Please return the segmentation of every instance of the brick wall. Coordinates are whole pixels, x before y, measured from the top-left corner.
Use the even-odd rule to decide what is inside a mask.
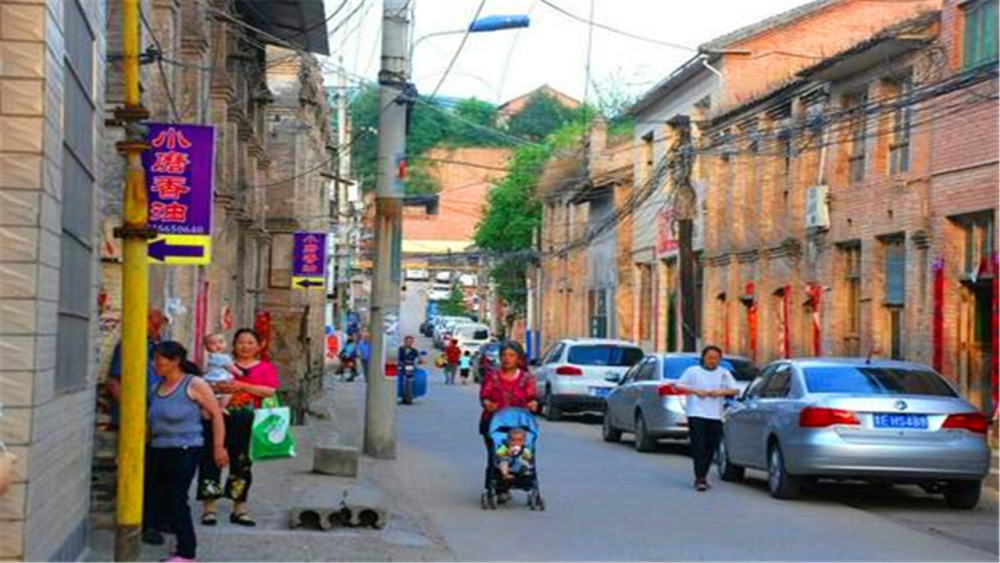
[[[0,423],[0,438],[19,459],[15,467],[15,485],[0,501],[0,559],[31,560],[74,559],[80,555],[86,543],[91,447],[94,412],[94,353],[78,368],[85,371],[83,383],[61,390],[56,387],[56,349],[63,191],[63,109],[67,71],[65,67],[64,10],[74,6],[67,2],[52,0],[45,2],[4,2],[0,9],[0,57],[4,62],[0,76],[0,217],[0,398],[5,408]],[[81,2],[85,19],[97,38],[94,58],[95,82],[90,94],[97,109],[93,133],[95,139],[101,137],[105,50],[103,2]],[[100,164],[94,161],[92,172],[100,176]],[[96,288],[96,279],[79,281]],[[91,319],[96,319],[96,310],[90,305]],[[97,240],[96,225],[90,243]],[[90,323],[96,337],[97,322]],[[97,272],[97,252],[92,255]]]

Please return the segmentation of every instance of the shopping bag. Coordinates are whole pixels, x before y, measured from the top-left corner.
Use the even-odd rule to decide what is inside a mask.
[[[263,400],[260,407],[254,411],[254,419],[251,433],[250,456],[251,460],[256,461],[260,460],[289,458],[295,456],[295,448],[294,439],[290,429],[291,413],[288,407],[281,406],[276,398],[272,397]]]

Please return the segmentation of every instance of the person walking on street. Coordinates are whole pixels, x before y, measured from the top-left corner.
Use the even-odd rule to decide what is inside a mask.
[[[175,554],[165,561],[182,562],[195,560],[197,543],[188,500],[190,486],[200,462],[204,457],[217,468],[225,467],[229,463],[228,453],[224,447],[225,431],[222,412],[211,386],[198,376],[201,370],[187,359],[187,350],[177,342],[167,341],[157,345],[153,351],[155,371],[159,379],[150,395],[147,414],[150,438],[148,451],[156,487],[152,490],[150,526],[154,529],[169,530],[177,536]],[[212,449],[204,452],[202,411],[207,413],[212,432]]]
[[[444,351],[446,361],[445,368],[445,381],[446,385],[454,385],[457,372],[462,352],[456,339],[450,339],[448,344]]]
[[[523,354],[521,347],[515,341],[502,344],[499,352],[500,360],[499,368],[491,371],[484,376],[479,395],[482,408],[479,425],[479,431],[486,447],[488,459],[495,449],[489,434],[490,421],[494,413],[502,409],[510,407],[524,408],[534,413],[539,409],[536,397],[536,381],[529,371],[521,367]],[[498,501],[502,503],[510,500],[510,492],[499,492]],[[485,475],[488,484],[490,467]]]
[[[223,497],[231,499],[234,504],[230,519],[233,524],[251,527],[256,525],[247,508],[248,494],[253,481],[252,466],[249,451],[255,409],[260,407],[262,399],[274,396],[279,385],[276,369],[271,363],[259,359],[261,348],[260,338],[253,329],[243,328],[235,333],[233,348],[236,366],[244,373],[229,382],[220,383],[212,386],[216,394],[233,394],[226,418],[225,446],[231,462],[228,478],[223,489],[220,469],[208,459],[204,459],[199,469],[198,500],[203,503],[202,525],[213,526],[217,523],[217,500]]]
[[[459,372],[462,385],[468,384],[471,368],[471,352],[467,350],[462,353],[459,362]]]
[[[695,477],[694,486],[697,491],[706,491],[709,487],[706,477],[722,436],[722,416],[725,397],[732,397],[738,394],[737,384],[731,373],[726,369],[719,366],[722,356],[721,348],[711,345],[703,348],[700,365],[690,367],[683,373],[676,386],[687,393],[686,407]]]
[[[153,364],[153,350],[160,341],[163,328],[170,321],[158,308],[150,308],[147,314],[147,350],[146,389],[147,398],[160,381]],[[142,536],[142,542],[152,545],[161,545],[165,543],[165,539],[159,531],[149,526],[155,516],[151,514],[152,503],[149,499],[156,485],[153,475],[155,474],[147,444],[144,466],[144,491],[143,495],[146,500],[143,505],[144,509]],[[116,429],[119,425],[122,364],[121,355],[121,342],[119,341],[114,348],[106,382],[106,390],[109,397],[110,427]]]

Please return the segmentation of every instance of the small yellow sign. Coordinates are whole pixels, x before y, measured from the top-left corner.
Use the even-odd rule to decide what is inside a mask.
[[[298,289],[323,289],[325,286],[325,282],[322,277],[308,276],[292,276],[292,287]]]
[[[147,253],[150,263],[170,265],[208,265],[211,260],[211,235],[204,235],[160,234],[149,243]]]

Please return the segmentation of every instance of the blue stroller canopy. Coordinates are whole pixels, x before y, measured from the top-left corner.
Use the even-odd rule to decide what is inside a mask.
[[[508,431],[513,428],[523,428],[526,432],[525,446],[532,449],[538,434],[538,424],[533,414],[524,408],[506,408],[498,411],[491,417],[489,428],[489,435],[494,444],[500,445],[506,439]]]

